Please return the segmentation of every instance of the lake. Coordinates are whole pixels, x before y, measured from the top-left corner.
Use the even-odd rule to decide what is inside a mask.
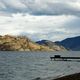
[[[14,52],[10,51],[1,51],[0,54],[0,80],[31,80],[38,77],[45,78],[53,77],[53,78],[66,75],[71,74],[76,72],[80,72],[80,61],[75,60],[71,61],[52,61],[50,60],[50,56],[54,56],[56,54],[60,54],[62,56],[73,56],[78,57],[76,56],[80,57],[80,52],[78,51],[73,51],[67,52],[69,51],[61,52],[22,52],[12,51]]]

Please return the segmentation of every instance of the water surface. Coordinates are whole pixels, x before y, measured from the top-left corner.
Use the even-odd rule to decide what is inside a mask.
[[[12,51],[8,52],[9,51],[5,52],[7,51],[3,52],[0,52],[0,80],[31,80],[37,77],[45,78],[50,77],[55,77],[71,74],[76,72],[80,72],[80,62],[76,60],[74,61],[52,61],[50,60],[50,56],[54,56],[56,54],[61,54],[63,56],[76,56],[74,57],[80,56],[80,52],[76,51],[78,52],[74,51],[73,53],[73,51],[69,52],[68,51],[64,52],[13,52],[15,51],[11,52]]]

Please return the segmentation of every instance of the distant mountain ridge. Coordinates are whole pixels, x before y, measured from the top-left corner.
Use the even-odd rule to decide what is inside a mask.
[[[80,36],[76,36],[78,37],[67,38],[61,41],[54,42],[57,43],[55,44],[61,45],[68,49],[75,51],[80,51]]]
[[[67,38],[61,41],[57,41],[53,42],[48,40],[43,40],[35,42],[38,43],[38,44],[47,46],[53,49],[53,47],[56,51],[59,50],[57,51],[62,50],[66,50],[64,49],[75,51],[80,51],[80,36],[75,37]]]
[[[47,46],[52,49],[55,49],[55,51],[59,51],[66,50],[62,45],[59,45],[54,42],[47,40],[43,40],[35,42],[41,45]]]

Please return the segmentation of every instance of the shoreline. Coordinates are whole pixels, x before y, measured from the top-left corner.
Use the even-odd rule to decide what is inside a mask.
[[[74,74],[73,74],[65,76],[55,79],[52,80],[80,80],[80,73],[76,73]]]
[[[75,73],[73,74],[72,74],[65,76],[57,78],[55,78],[55,79],[51,77],[42,79],[43,78],[38,77],[34,79],[31,80],[80,80],[80,73]]]

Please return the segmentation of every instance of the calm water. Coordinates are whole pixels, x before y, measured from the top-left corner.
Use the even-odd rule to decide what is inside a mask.
[[[80,72],[80,62],[75,60],[75,61],[50,61],[50,58],[48,57],[53,56],[56,54],[61,54],[63,56],[80,56],[80,52],[52,52],[54,53],[50,52],[51,53],[45,52],[0,52],[0,80],[31,80],[37,77],[45,78],[50,77],[62,76],[64,75],[71,74],[76,72]]]

